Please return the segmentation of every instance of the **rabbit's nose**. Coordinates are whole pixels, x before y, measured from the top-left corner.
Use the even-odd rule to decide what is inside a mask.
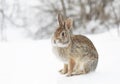
[[[56,43],[56,40],[54,40],[54,43]]]
[[[59,40],[57,38],[56,43],[59,43]]]
[[[57,40],[54,40],[54,42],[55,44],[59,42],[58,38]]]

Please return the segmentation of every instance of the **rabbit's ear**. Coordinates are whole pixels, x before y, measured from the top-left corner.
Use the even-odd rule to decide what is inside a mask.
[[[60,26],[62,27],[64,25],[64,21],[63,17],[61,13],[59,13],[58,16],[58,21]]]
[[[68,29],[71,29],[73,24],[73,20],[71,18],[67,18],[69,19],[66,19],[65,24]]]

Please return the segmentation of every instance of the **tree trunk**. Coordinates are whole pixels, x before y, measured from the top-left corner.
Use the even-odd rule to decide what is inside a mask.
[[[6,41],[7,39],[5,35],[5,31],[4,33],[5,29],[5,17],[4,8],[6,1],[7,0],[2,0],[0,4],[2,8],[0,10],[1,17],[0,30],[1,37],[1,41]]]
[[[64,0],[61,0],[62,8],[65,19],[67,16],[66,9],[65,5]]]

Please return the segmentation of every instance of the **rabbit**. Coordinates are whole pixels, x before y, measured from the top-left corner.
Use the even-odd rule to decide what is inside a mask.
[[[76,75],[86,74],[90,72],[95,70],[97,66],[98,62],[98,53],[92,42],[85,36],[81,35],[75,35],[72,33],[72,29],[73,21],[71,18],[64,19],[62,14],[58,14],[58,21],[59,25],[53,34],[51,40],[52,41],[52,45],[53,53],[62,61],[64,65],[63,69],[60,70],[60,73],[63,74],[67,74],[67,76],[71,76]]]

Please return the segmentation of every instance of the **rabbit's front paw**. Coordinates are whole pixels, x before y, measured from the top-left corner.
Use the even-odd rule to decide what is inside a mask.
[[[59,72],[62,74],[66,74],[67,72],[67,70],[61,69]]]
[[[73,76],[73,74],[68,72],[66,76],[69,77]]]

